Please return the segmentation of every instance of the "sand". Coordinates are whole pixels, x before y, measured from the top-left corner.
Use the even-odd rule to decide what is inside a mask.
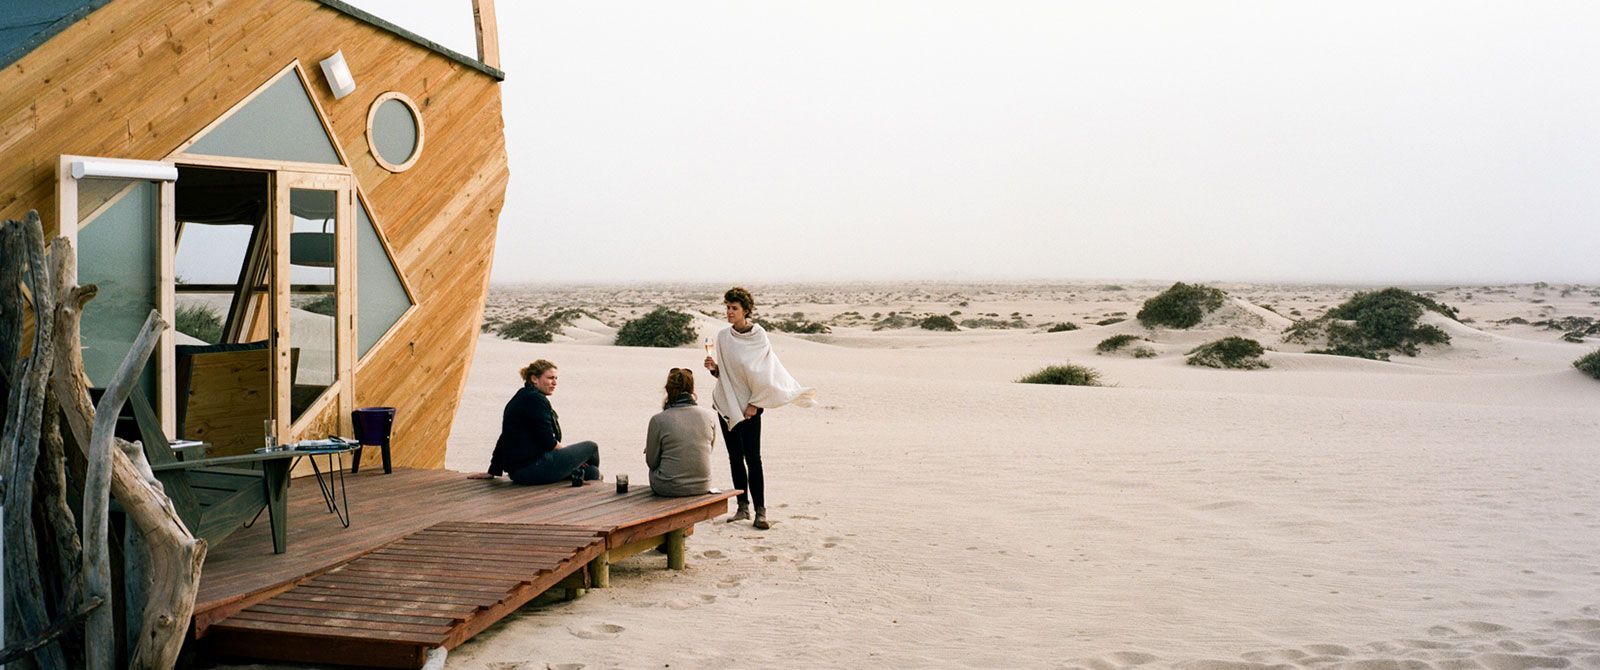
[[[1192,331],[1146,330],[1132,320],[1098,327],[1093,322],[1134,314],[1164,283],[1072,284],[753,286],[764,313],[840,323],[824,335],[772,335],[778,354],[801,382],[821,389],[818,408],[776,408],[765,416],[763,442],[772,530],[715,522],[698,526],[684,571],[667,571],[662,555],[641,554],[613,568],[613,588],[527,607],[449,654],[449,668],[496,670],[559,668],[1483,668],[1600,667],[1600,384],[1570,365],[1600,342],[1565,343],[1560,331],[1497,321],[1600,314],[1600,289],[1561,286],[1435,287],[1428,293],[1460,309],[1466,324],[1449,324],[1453,345],[1383,362],[1309,354],[1276,338],[1287,318],[1316,316],[1358,288],[1217,284],[1244,304]],[[485,465],[519,366],[539,357],[558,362],[562,379],[554,400],[569,440],[598,440],[606,473],[647,482],[642,440],[668,367],[700,368],[701,348],[635,349],[608,344],[620,321],[660,303],[706,313],[696,321],[708,334],[717,327],[719,287],[675,287],[498,287],[491,292],[491,320],[578,306],[593,312],[549,345],[481,337],[450,443],[446,467],[471,472]],[[1222,335],[1254,336],[1270,349],[1264,370],[1211,370],[1184,365],[1184,351]],[[938,332],[870,327],[890,312],[1021,318],[1029,327]],[[1019,385],[1013,380],[1044,365],[1070,362],[1099,369],[1109,387]],[[1095,343],[1118,332],[1148,337],[1156,358],[1094,354]],[[725,488],[730,480],[720,444],[712,479]],[[1081,329],[1048,334],[1045,325],[1073,320]],[[701,397],[709,399],[709,376],[700,375]]]

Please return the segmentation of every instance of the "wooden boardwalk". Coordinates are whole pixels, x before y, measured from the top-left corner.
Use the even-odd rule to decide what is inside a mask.
[[[392,475],[375,468],[346,478],[351,525],[345,529],[327,509],[314,478],[295,479],[288,495],[288,553],[274,554],[266,517],[232,535],[208,554],[195,609],[195,634],[218,651],[242,656],[378,666],[380,657],[395,660],[389,667],[418,667],[416,650],[432,646],[453,647],[555,584],[609,586],[609,563],[667,541],[682,559],[682,542],[696,523],[726,513],[733,491],[686,498],[664,498],[653,495],[646,484],[619,495],[611,482],[522,487],[503,480],[470,480],[459,472],[397,468]],[[360,608],[337,613],[305,614],[305,603],[339,603],[346,597],[334,591],[362,590]],[[286,655],[313,646],[292,640],[313,636],[332,656],[313,658]],[[366,644],[380,627],[402,644]],[[294,617],[321,617],[312,629],[293,629]],[[418,603],[455,606],[432,609],[447,616],[418,614]],[[292,627],[265,636],[264,622],[275,621]],[[484,533],[502,540],[498,543],[466,539]],[[429,581],[429,577],[451,577],[450,587]],[[467,569],[479,559],[493,570]],[[457,590],[477,593],[465,599]]]
[[[422,666],[430,647],[453,648],[568,577],[582,574],[587,564],[605,551],[605,533],[601,529],[531,524],[444,522],[414,533],[228,617],[210,628],[209,636],[215,649],[230,655],[303,662],[358,662],[366,666],[413,668]]]

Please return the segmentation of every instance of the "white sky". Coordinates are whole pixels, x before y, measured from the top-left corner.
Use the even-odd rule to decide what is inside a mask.
[[[511,178],[493,269],[495,281],[973,279],[1133,279],[1406,282],[1600,281],[1600,2],[1571,2],[1011,1],[871,0],[502,1],[498,2]],[[475,55],[470,0],[361,0],[355,4],[468,55]]]

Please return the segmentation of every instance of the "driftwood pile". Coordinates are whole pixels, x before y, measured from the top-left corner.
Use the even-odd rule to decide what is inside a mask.
[[[153,311],[97,406],[91,402],[82,360],[79,328],[85,304],[95,297],[97,287],[76,285],[76,256],[67,238],[52,239],[47,260],[40,217],[31,210],[24,221],[6,220],[0,231],[0,392],[4,393],[4,432],[0,436],[0,513],[4,526],[4,637],[0,639],[0,664],[12,669],[36,667],[45,670],[136,668],[173,668],[188,630],[206,546],[185,527],[150,470],[140,446],[113,437],[115,422],[166,325]],[[126,527],[123,594],[112,593],[109,499],[115,498],[127,519]],[[118,641],[111,603],[128,612],[125,647]],[[81,520],[70,503],[81,497]]]

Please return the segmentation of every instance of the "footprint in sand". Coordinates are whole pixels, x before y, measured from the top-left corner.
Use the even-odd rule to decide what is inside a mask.
[[[568,631],[576,637],[593,640],[603,640],[615,638],[626,629],[620,625],[599,623],[600,624],[590,624],[579,627],[569,627]]]
[[[751,547],[751,551],[758,553],[763,553],[771,551],[773,547],[762,545],[755,545]]]
[[[779,561],[780,557],[773,555],[765,555],[760,558],[765,562],[769,562],[770,563]]]
[[[788,518],[792,519],[807,520],[819,520],[819,517],[804,515],[792,515]]]
[[[528,663],[522,662],[492,662],[485,665],[486,670],[528,670],[532,668]]]
[[[585,664],[579,663],[563,663],[559,664],[549,664],[546,666],[547,670],[582,670],[586,667]]]
[[[666,604],[669,608],[677,610],[683,610],[703,604],[708,604],[716,600],[718,596],[711,594],[701,594],[694,598],[685,598],[668,601]]]
[[[698,553],[699,558],[710,559],[719,559],[724,557],[726,555],[720,550],[711,549]]]
[[[727,589],[736,588],[742,584],[741,579],[736,577],[729,577],[719,580],[717,587]]]

